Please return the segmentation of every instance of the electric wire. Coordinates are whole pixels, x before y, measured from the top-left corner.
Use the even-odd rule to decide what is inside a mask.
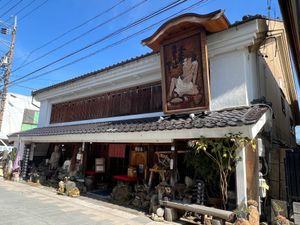
[[[37,75],[36,76],[25,79],[26,77],[30,76],[36,72],[34,71],[19,78],[11,82],[9,85],[14,85],[31,80],[33,80],[40,77],[56,71],[66,67],[83,60],[99,53],[109,48],[111,48],[124,42],[129,40],[138,35],[147,31],[157,25],[162,23],[179,14],[187,10],[190,10],[195,7],[202,3],[204,4],[210,0],[200,0],[192,5],[181,10],[176,13],[173,14],[143,29],[118,41],[113,43],[98,50],[80,58],[68,63],[56,68]],[[41,70],[36,71],[38,72],[39,71]]]
[[[40,4],[24,15],[19,19],[19,22],[23,21],[23,20],[33,13],[47,3],[49,0],[46,0]]]
[[[3,13],[0,15],[0,18],[2,18],[8,13],[16,7],[22,2],[23,2],[23,0],[19,0],[19,1],[7,10]]]
[[[34,88],[21,85],[15,85],[15,86],[26,89],[33,91],[37,89]]]
[[[10,5],[8,4],[14,1],[12,0],[8,0],[1,8],[0,6],[0,10],[4,8],[8,5]]]
[[[43,67],[37,71],[37,72],[65,59],[71,57],[71,56],[91,47],[97,44],[115,36],[121,33],[150,19],[157,15],[158,15],[185,2],[188,0],[176,0],[176,1],[169,4],[152,13],[148,15],[143,17],[140,19],[136,21],[105,36],[100,39],[73,52],[67,55],[66,55],[59,59],[54,61],[55,62],[50,63],[44,67]],[[36,61],[42,57],[43,57],[53,52],[53,50],[36,59],[34,60]],[[144,0],[138,4],[133,6],[135,8],[140,4],[145,2],[149,0]],[[31,62],[27,62],[22,68],[26,66],[27,65],[31,64]],[[16,72],[19,68],[16,69],[11,72]],[[122,14],[123,14],[129,10],[127,10],[121,13]],[[63,46],[62,44],[59,48],[60,48],[64,47]],[[76,38],[81,36],[80,35],[76,37]],[[117,15],[120,16],[120,14]],[[100,25],[104,23],[99,24]],[[92,28],[93,29],[96,27]]]
[[[128,9],[127,9],[121,13],[107,20],[85,32],[78,35],[74,38],[64,43],[40,56],[39,56],[27,63],[26,62],[26,61],[20,66],[13,71],[12,72],[18,71],[18,70],[35,62],[62,48],[71,43],[81,38],[95,30],[107,24],[120,17],[121,16],[126,14],[143,4],[149,0],[144,0],[136,4]],[[29,53],[29,56],[32,55],[33,52],[38,50],[46,46],[59,39],[67,34],[67,32],[55,38],[41,46],[42,47],[37,48]],[[82,26],[80,25],[76,27],[75,27],[68,31],[70,31],[70,32]],[[116,4],[115,6],[111,7],[107,12],[108,12],[117,6]],[[85,24],[88,23],[87,20]],[[27,59],[30,57],[25,58]]]
[[[148,20],[178,5],[178,3],[181,4],[188,0],[177,0],[177,1],[170,4],[136,21],[122,28],[117,30],[94,42],[69,54],[50,63],[27,74],[12,81],[12,83],[23,79],[42,70],[59,62],[76,54],[97,44],[105,40],[115,36],[131,28],[132,27],[139,25],[139,24]],[[172,6],[171,8],[169,7]]]
[[[15,11],[14,15],[17,15],[23,11],[35,2],[37,0],[33,0],[26,5],[20,9],[16,12]],[[4,21],[6,22],[10,19],[9,18]]]
[[[76,30],[94,20],[100,17],[109,12],[118,6],[126,0],[121,0],[116,3],[116,4],[109,8],[105,10],[91,18],[76,26],[70,29],[54,38],[42,45],[36,48],[29,52],[27,56],[20,66],[17,68],[15,69],[17,70],[25,65],[25,64],[34,52],[35,52],[49,45],[65,36],[70,33]],[[32,0],[34,1],[36,0]]]

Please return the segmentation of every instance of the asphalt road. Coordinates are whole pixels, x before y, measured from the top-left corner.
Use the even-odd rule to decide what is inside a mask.
[[[0,225],[83,225],[142,225],[140,224],[153,225],[176,224],[178,223],[164,223],[154,222],[141,212],[124,208],[108,203],[84,197],[74,198],[57,195],[54,190],[43,187],[33,187],[27,184],[0,180]]]

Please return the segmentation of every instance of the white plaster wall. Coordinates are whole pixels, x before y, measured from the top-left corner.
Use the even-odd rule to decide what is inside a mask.
[[[252,21],[233,27],[225,31],[213,34],[207,37],[207,41],[210,71],[210,89],[211,93],[210,104],[210,110],[220,110],[226,108],[244,106],[248,106],[253,99],[258,98],[257,77],[255,56],[249,52],[248,47],[254,45],[257,38],[264,37],[265,21],[257,20]],[[45,126],[49,125],[50,112],[52,103],[62,102],[76,98],[90,96],[105,92],[134,86],[161,80],[160,54],[154,54],[112,69],[76,82],[41,93],[36,96],[41,102],[41,113],[39,122],[39,126]]]
[[[220,110],[226,108],[244,106],[249,105],[251,101],[257,97],[257,87],[255,63],[255,57],[253,54],[249,53],[247,48],[219,54],[209,58],[210,64],[210,87],[211,93],[210,106],[210,110]],[[39,122],[39,127],[41,127],[49,125],[49,120],[51,112],[51,102],[44,99],[41,103]],[[149,73],[148,76],[158,77],[156,68],[155,72]],[[66,101],[68,99],[60,98],[58,99],[54,99],[53,102]],[[85,95],[87,96],[95,93],[90,93],[87,89]],[[155,55],[158,59],[155,62],[159,63],[159,55]],[[85,94],[82,91],[81,94]]]
[[[247,94],[247,98],[249,103],[251,104],[252,101],[261,97],[260,93],[259,76],[257,64],[256,51],[254,51],[252,52],[247,54],[247,62],[246,67],[247,65],[246,72],[246,78]]]
[[[211,93],[210,110],[218,110],[226,108],[250,105],[249,104],[247,93],[248,90],[251,99],[253,99],[255,95],[253,89],[252,91],[255,82],[252,76],[253,76],[255,69],[253,69],[254,65],[250,64],[254,61],[250,61],[247,48],[235,51],[229,52],[210,57],[210,85]],[[45,100],[41,102],[39,122],[38,127],[48,126],[51,112],[51,102]],[[157,77],[157,72],[147,75],[150,76]],[[247,81],[250,81],[248,87],[247,86]],[[60,98],[61,101],[66,99]],[[156,57],[158,58],[161,56],[157,55]]]
[[[40,102],[40,111],[38,123],[38,127],[43,127],[49,124],[49,120],[51,111],[49,110],[51,110],[51,106],[47,100],[44,100]]]
[[[17,132],[21,130],[21,127],[23,119],[24,109],[40,110],[39,109],[39,103],[35,101],[34,100],[32,105],[32,97],[13,93],[8,93],[5,105],[5,109],[4,112],[2,125],[1,129],[1,133],[5,136],[11,133]]]
[[[210,110],[219,110],[225,108],[248,105],[246,80],[247,58],[247,49],[241,49],[243,50],[234,51],[221,54],[210,58],[210,75],[211,97],[211,101]]]

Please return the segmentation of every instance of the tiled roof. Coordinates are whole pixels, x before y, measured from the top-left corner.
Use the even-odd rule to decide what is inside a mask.
[[[159,131],[198,128],[198,129],[236,126],[250,125],[256,123],[260,118],[268,109],[268,107],[263,105],[256,105],[251,107],[233,108],[220,111],[204,112],[190,116],[189,114],[172,116],[158,117],[138,119],[127,120],[108,122],[93,123],[76,125],[55,126],[36,128],[31,130],[10,135],[10,137],[14,137],[18,135],[26,137],[31,136],[50,136],[72,134],[106,133],[135,132]]]

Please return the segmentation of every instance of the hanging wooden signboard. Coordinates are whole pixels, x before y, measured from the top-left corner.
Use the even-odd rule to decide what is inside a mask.
[[[170,113],[183,111],[208,110],[209,102],[208,79],[207,62],[206,35],[204,30],[199,29],[195,32],[189,33],[164,42],[161,46],[162,81],[163,97],[164,113]]]
[[[153,35],[143,40],[142,43],[155,51],[160,51],[162,80],[162,89],[163,111],[167,114],[172,114],[184,112],[196,112],[202,110],[209,110],[209,102],[210,96],[209,87],[208,60],[207,51],[206,34],[218,32],[228,29],[230,24],[225,16],[223,11],[219,10],[203,15],[191,13],[183,14],[168,21],[158,28]]]

